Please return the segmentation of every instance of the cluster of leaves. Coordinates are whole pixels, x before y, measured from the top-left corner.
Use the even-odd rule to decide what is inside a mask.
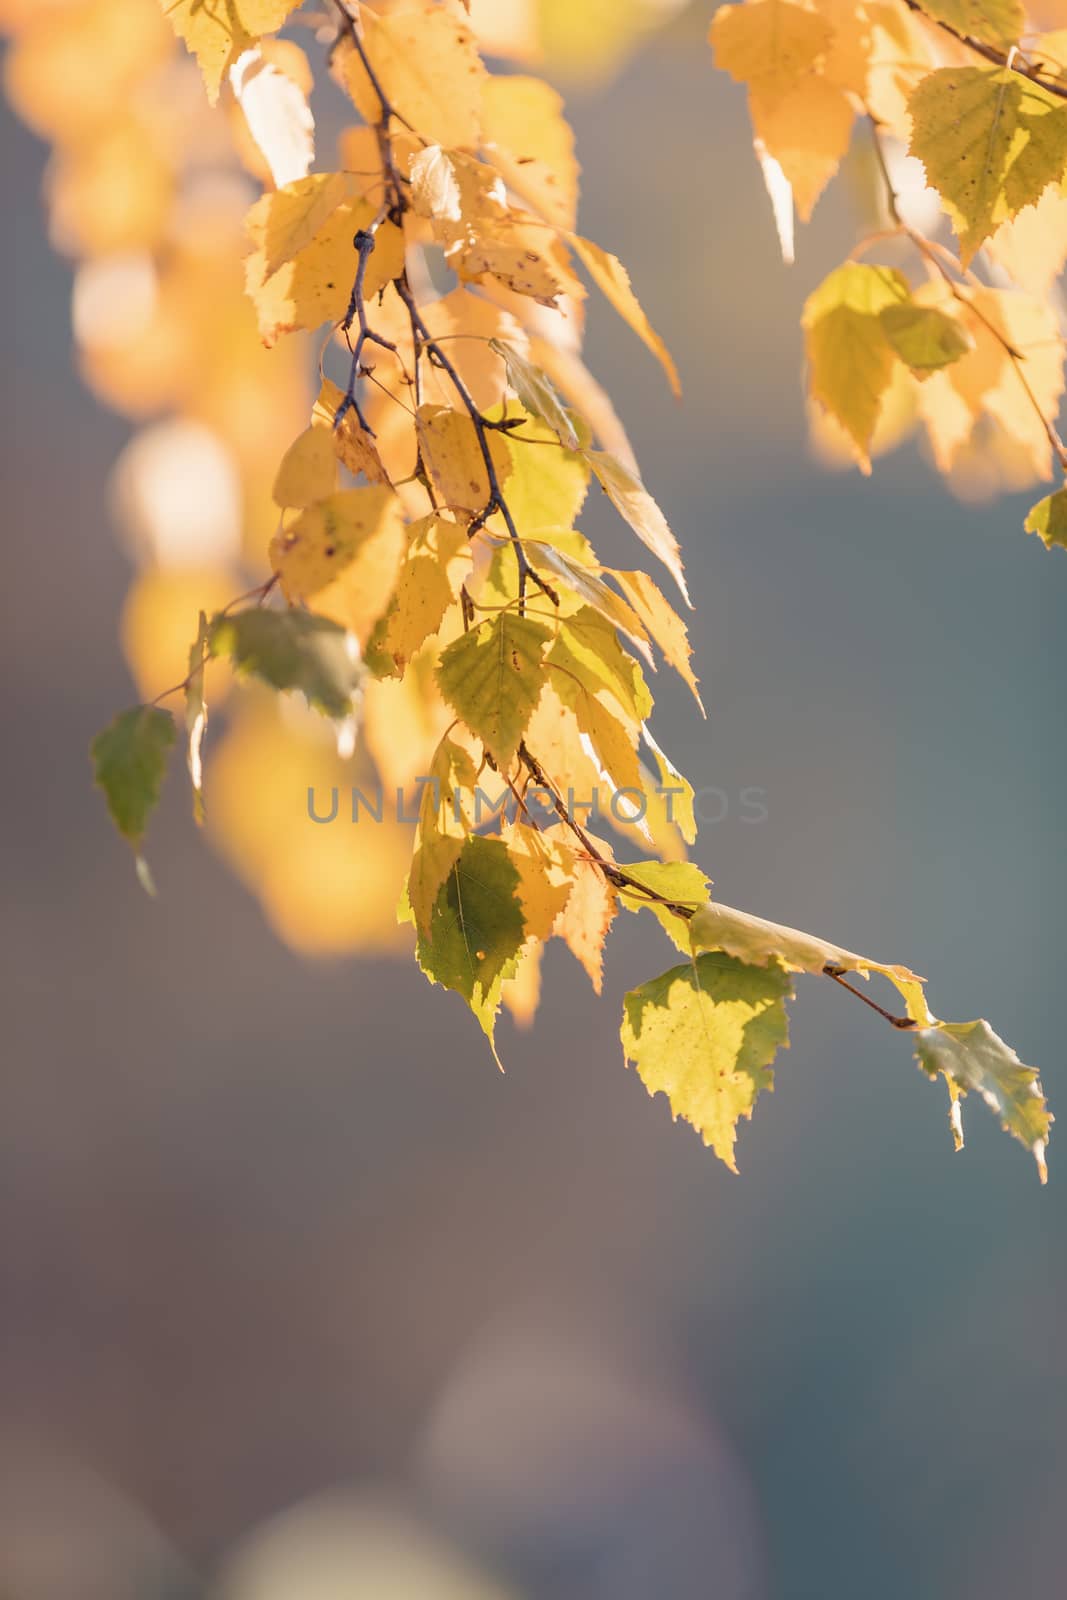
[[[661,658],[699,698],[684,618],[645,571],[605,567],[575,522],[595,483],[689,604],[679,545],[643,479],[617,414],[579,354],[588,279],[678,384],[676,369],[616,256],[576,232],[578,169],[559,95],[535,76],[489,74],[463,0],[335,0],[319,41],[331,75],[363,120],[344,135],[338,169],[315,172],[308,60],[287,41],[262,38],[292,19],[298,0],[245,0],[239,9],[165,0],[162,11],[200,66],[209,100],[222,100],[244,159],[265,185],[244,219],[244,307],[219,354],[213,341],[234,305],[232,274],[204,277],[203,262],[238,260],[228,232],[174,239],[174,217],[142,224],[156,275],[149,319],[110,368],[113,394],[131,385],[130,346],[150,345],[135,382],[162,382],[193,421],[205,403],[260,501],[266,457],[273,528],[257,588],[216,610],[206,604],[180,670],[195,815],[204,817],[203,770],[208,708],[235,678],[256,680],[236,749],[296,725],[314,770],[355,768],[368,752],[383,778],[420,798],[414,836],[406,845],[399,914],[428,978],[463,997],[493,1048],[501,1003],[525,1020],[537,1006],[540,954],[550,937],[564,941],[600,992],[604,939],[620,909],[654,918],[683,960],[626,997],[621,1034],[626,1057],[732,1168],[737,1124],[771,1082],[795,972],[824,975],[912,1037],[922,1068],[947,1080],[956,1132],[960,1099],[976,1091],[1043,1165],[1050,1119],[1037,1077],[984,1022],[945,1024],[931,1014],[918,976],[712,901],[710,879],[684,855],[695,839],[692,790],[651,736],[648,670]],[[873,16],[890,31],[894,94],[911,69],[894,28],[914,23],[897,0],[857,7],[760,1],[720,11],[714,29],[720,59],[749,84],[763,159],[808,211],[847,143],[858,93],[849,71],[874,72]],[[816,395],[841,419],[863,460],[897,366],[930,383],[973,358],[977,326],[999,330],[995,304],[945,278],[945,296],[910,287],[898,270],[848,263],[810,301],[806,315]],[[178,732],[161,692],[120,715],[93,743],[94,769],[118,829],[139,852]],[[159,44],[141,0],[120,0],[151,46],[119,46],[99,0],[58,0],[46,46],[68,48],[70,24],[105,30],[111,85],[139,83]],[[310,858],[242,817],[235,853],[251,880],[270,869],[269,907],[291,892]],[[318,391],[297,422],[274,384],[296,339],[324,328]],[[20,37],[10,75],[24,106],[61,141],[72,136],[57,103],[45,117],[27,65],[48,29],[37,24]],[[305,720],[270,722],[277,698],[301,703],[333,740],[328,760]],[[874,974],[896,987],[904,1012],[894,1016],[849,980]],[[295,438],[272,457],[245,414],[260,405],[272,441],[283,413]],[[595,794],[631,860],[579,819]],[[366,854],[352,877],[333,874],[350,901],[380,882]],[[168,270],[175,274],[172,322],[153,327]],[[179,310],[193,307],[204,338],[187,350]],[[431,276],[446,269],[456,285],[437,294]],[[103,100],[94,134],[109,138]]]
[[[915,423],[923,426],[935,465],[962,495],[975,497],[1000,487],[1021,488],[1067,469],[1067,453],[1055,424],[1064,387],[1064,346],[1052,287],[1067,258],[1067,33],[1031,30],[1019,0],[978,5],[956,0],[749,0],[718,10],[710,32],[716,63],[748,88],[755,143],[787,256],[793,254],[793,207],[805,221],[847,152],[858,116],[866,118],[881,188],[882,225],[808,298],[803,315],[811,394],[823,443],[869,472],[871,453],[896,444]],[[1024,525],[1049,547],[1064,547],[1067,494],[1060,488],[1033,508]],[[877,247],[890,258],[881,267],[858,259]],[[937,236],[952,226],[958,251]],[[911,257],[922,281],[909,279]]]

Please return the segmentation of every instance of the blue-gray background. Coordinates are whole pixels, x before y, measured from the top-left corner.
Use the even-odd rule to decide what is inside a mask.
[[[400,1508],[520,1594],[547,1600],[768,1596],[778,1600],[987,1600],[1060,1592],[1067,1483],[1064,1203],[1055,1142],[1049,1189],[979,1104],[968,1106],[966,1153],[952,1155],[943,1094],[914,1070],[905,1041],[827,983],[803,981],[776,1089],[741,1135],[736,1179],[622,1067],[616,1029],[622,991],[670,963],[663,940],[632,918],[615,934],[602,1003],[564,952],[548,958],[547,999],[532,1033],[503,1029],[508,1074],[500,1077],[460,1005],[402,962],[307,965],[277,944],[249,898],[196,836],[175,783],[154,842],[161,900],[144,898],[88,784],[86,741],[131,694],[114,636],[127,570],[107,525],[103,486],[126,426],[98,409],[70,374],[67,268],[47,248],[37,199],[45,152],[5,114],[5,177],[4,682],[2,1250],[0,1588],[17,1600],[197,1593],[253,1525],[340,1483]],[[987,1013],[1062,1102],[1062,635],[1067,563],[1020,532],[1026,497],[961,507],[910,446],[864,480],[813,465],[804,446],[798,316],[803,296],[852,242],[847,192],[823,204],[791,270],[780,264],[737,90],[715,75],[693,27],[653,42],[610,87],[571,101],[584,168],[584,231],[620,252],[682,368],[686,401],[676,408],[646,352],[605,310],[593,316],[588,359],[620,403],[648,479],[685,545],[708,723],[664,680],[656,728],[679,764],[732,801],[697,850],[723,898],[931,973],[934,1009],[953,1019]],[[733,801],[746,785],[767,791],[768,821],[743,823]],[[627,546],[598,508],[591,523],[606,553]]]

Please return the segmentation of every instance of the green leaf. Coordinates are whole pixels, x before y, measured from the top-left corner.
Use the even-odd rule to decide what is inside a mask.
[[[940,193],[957,231],[964,266],[995,229],[1026,206],[1036,203],[1048,185],[1062,180],[1067,162],[1067,107],[1039,86],[1015,72],[1002,68],[951,67],[929,73],[919,84],[908,103],[914,128],[909,152],[923,163],[929,184]]]
[[[470,828],[468,809],[463,803],[464,793],[470,799],[476,783],[475,766],[466,750],[445,737],[438,746],[428,776],[431,781],[423,785],[415,848],[407,884],[407,898],[417,926],[424,933],[428,932],[434,906],[441,887],[462,851]]]
[[[459,856],[450,869],[434,903],[428,932],[419,936],[416,954],[420,966],[430,980],[462,995],[492,1043],[502,983],[515,972],[526,935],[520,899],[520,877],[503,840],[474,835],[467,839]]]
[[[780,1046],[789,1044],[785,1002],[792,994],[790,980],[780,967],[754,968],[722,955],[703,955],[626,994],[621,1036],[626,1059],[634,1063],[649,1093],[665,1092],[673,1114],[689,1121],[729,1168],[736,1172],[734,1153],[737,1123],[741,1117],[750,1117],[759,1092],[774,1088],[770,1064]]]
[[[488,347],[504,360],[508,383],[524,408],[531,416],[539,418],[554,432],[563,446],[571,451],[578,451],[580,442],[571,419],[547,374],[502,339],[490,338]]]
[[[214,656],[229,656],[238,672],[257,676],[276,690],[302,692],[311,705],[327,716],[339,720],[352,716],[364,670],[355,636],[334,621],[295,608],[283,612],[257,607],[229,616],[219,615],[211,622],[211,651]]]
[[[513,759],[545,683],[542,662],[551,635],[548,626],[506,610],[493,620],[463,634],[442,653],[435,675],[443,696],[474,735],[482,740],[500,767],[506,767]]]
[[[957,1150],[963,1146],[960,1102],[969,1092],[976,1092],[1000,1119],[1002,1126],[1034,1154],[1042,1184],[1047,1178],[1045,1155],[1052,1120],[1036,1070],[1023,1064],[1013,1049],[995,1033],[984,1019],[961,1024],[939,1023],[918,1033],[916,1051],[919,1064],[929,1076],[943,1075],[949,1088],[951,1121]]]
[[[1026,29],[1025,15],[1018,0],[921,0],[920,9],[927,16],[946,25],[958,33],[992,45],[1007,46],[1017,43]]]
[[[807,300],[802,315],[812,395],[840,423],[855,444],[861,466],[869,470],[869,447],[886,388],[891,380],[895,356],[880,315],[889,307],[908,304],[910,296],[907,281],[894,269],[848,261],[829,275]]]
[[[138,852],[150,816],[158,803],[169,753],[176,739],[176,725],[170,713],[155,706],[139,705],[122,713],[92,741],[90,751],[96,783],[103,789],[110,815],[118,830]],[[146,889],[152,892],[150,876],[138,853],[138,875]]]
[[[620,865],[620,871],[657,895],[695,911],[708,899],[709,879],[694,863],[683,861],[645,861]],[[621,887],[618,892],[620,904],[630,911],[637,912],[645,908],[652,912],[676,947],[685,954],[690,954],[689,922],[656,901],[631,888]]]
[[[1039,535],[1048,550],[1057,547],[1067,549],[1067,489],[1061,489],[1046,497],[1032,507],[1025,520],[1024,527],[1026,532]]]
[[[939,369],[959,359],[971,346],[960,324],[942,311],[908,302],[893,304],[884,308],[880,314],[881,325],[894,352],[919,376]]]

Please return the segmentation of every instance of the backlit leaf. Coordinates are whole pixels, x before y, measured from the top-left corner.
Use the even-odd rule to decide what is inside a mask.
[[[1067,549],[1067,490],[1061,489],[1043,499],[1032,507],[1025,520],[1025,532],[1037,534],[1048,549],[1056,547]]]
[[[1026,29],[1025,13],[1017,0],[921,0],[921,10],[924,15],[945,24],[960,34],[978,39],[991,45],[1010,46],[1017,43]]]
[[[252,138],[264,160],[274,184],[279,186],[305,178],[314,159],[314,122],[304,90],[289,73],[282,71],[256,47],[241,54],[229,69],[230,82]]]
[[[893,350],[918,376],[945,366],[956,360],[970,348],[970,343],[958,321],[932,307],[896,302],[883,308],[880,314],[882,327]]]
[[[463,573],[469,569],[469,562],[458,558],[468,548],[463,526],[441,516],[430,516],[410,527],[408,552],[399,573],[394,601],[385,619],[380,646],[392,655],[397,665],[402,667],[441,625],[446,611],[455,600]]]
[[[788,976],[778,967],[754,968],[725,956],[703,955],[686,965],[680,965],[625,995],[621,1034],[626,1061],[633,1063],[650,1094],[666,1093],[673,1116],[685,1118],[732,1171],[737,1171],[734,1154],[737,1122],[751,1115],[759,1092],[774,1089],[770,1064],[780,1047],[789,1044],[785,1002],[793,994]]]
[[[374,208],[367,200],[347,201],[337,205],[317,229],[312,239],[272,272],[262,242],[270,232],[270,219],[281,191],[263,196],[250,211],[246,227],[255,248],[245,261],[246,287],[256,309],[262,341],[270,347],[281,334],[301,329],[315,329],[326,321],[340,322],[347,313],[359,260],[353,242],[356,232],[366,227],[374,218]],[[374,248],[368,259],[363,290],[369,299],[401,272],[403,265],[403,236],[393,223],[385,220],[376,231]],[[395,358],[382,350],[381,359],[391,361]]]
[[[591,241],[572,234],[568,236],[577,254],[598,287],[616,311],[661,362],[675,396],[681,396],[681,386],[675,364],[664,342],[652,327],[633,290],[628,273],[618,258]]]
[[[402,0],[384,16],[361,7],[364,24],[364,46],[372,68],[393,109],[412,128],[430,142],[444,146],[475,147],[481,138],[483,86],[485,75],[471,28],[432,0]],[[380,101],[357,54],[350,50],[345,63],[346,82],[356,105],[367,122],[376,123],[381,115]]]
[[[483,138],[487,155],[511,187],[548,221],[566,230],[575,227],[579,168],[574,155],[574,136],[563,114],[563,101],[556,90],[540,79],[518,75],[494,76],[485,79],[483,99]]]
[[[313,601],[317,611],[353,632],[363,646],[391,600],[404,556],[405,536],[398,498],[388,488],[377,486],[339,491],[311,505],[272,541],[270,555],[286,596],[293,603]]]
[[[691,604],[684,576],[679,545],[658,505],[635,474],[607,452],[587,451],[586,458],[612,503],[640,539],[667,567],[678,586],[687,604]]]
[[[676,947],[686,955],[691,951],[688,919],[669,909],[662,901],[668,901],[694,912],[707,901],[710,881],[695,863],[646,861],[622,865],[621,871],[640,888],[619,887],[619,902],[625,909],[635,912],[645,908],[651,911]]]
[[[1067,163],[1067,106],[1038,85],[1006,68],[953,67],[930,73],[920,83],[909,104],[914,126],[910,152],[923,163],[929,184],[941,194],[956,229],[964,265],[1001,222],[1038,201],[1047,186],[1062,179]]]
[[[202,72],[210,101],[214,104],[218,96],[223,76],[233,57],[251,48],[260,36],[277,31],[301,0],[162,0],[164,11],[187,49],[196,56]]]
[[[880,316],[887,307],[908,304],[908,283],[896,269],[849,262],[832,272],[805,302],[803,317],[812,396],[844,427],[854,444],[861,467],[869,471],[869,444],[892,373],[895,355]]]
[[[979,1095],[1000,1119],[1002,1127],[1034,1154],[1042,1184],[1047,1178],[1045,1154],[1052,1120],[1036,1070],[1023,1064],[1017,1055],[983,1019],[961,1024],[940,1023],[917,1033],[916,1052],[921,1067],[930,1076],[944,1075],[950,1093],[952,1125],[958,1150],[964,1144],[959,1103],[971,1091]]]
[[[279,466],[273,489],[273,499],[282,508],[304,508],[331,495],[337,486],[337,460],[332,427],[319,421],[306,429],[287,450]]]
[[[246,223],[250,236],[263,252],[263,271],[268,277],[313,242],[326,221],[349,196],[348,180],[344,173],[336,172],[303,177],[264,195],[253,208]]]
[[[418,410],[417,425],[422,454],[446,510],[476,514],[488,505],[492,491],[484,454],[475,425],[468,415],[443,406],[423,405]],[[505,444],[497,432],[489,431],[485,443],[498,481],[503,481],[510,471],[511,459]]]
[[[490,348],[504,360],[508,382],[522,405],[531,416],[538,417],[549,426],[568,450],[578,451],[579,440],[571,420],[546,374],[511,346],[499,339],[490,339]]]
[[[514,758],[543,686],[542,661],[551,633],[546,625],[506,610],[490,622],[479,625],[455,640],[442,654],[437,671],[437,681],[443,695],[473,734],[483,741],[500,767],[507,767]]]
[[[576,856],[573,865],[573,882],[565,907],[558,915],[552,931],[566,943],[568,948],[585,970],[596,993],[601,994],[603,978],[603,948],[605,939],[617,912],[617,894],[603,871],[592,861]]]
[[[427,933],[420,934],[416,950],[419,965],[430,980],[460,994],[464,998],[492,1043],[503,979],[514,976],[526,935],[519,895],[520,877],[503,840],[474,835],[468,838],[436,897]]]

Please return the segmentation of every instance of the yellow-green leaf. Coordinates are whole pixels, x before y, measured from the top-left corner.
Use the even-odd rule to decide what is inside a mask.
[[[921,0],[919,8],[921,13],[934,20],[943,23],[956,32],[992,45],[1006,47],[1018,43],[1026,28],[1025,14],[1019,0]]]
[[[1039,199],[1048,185],[1061,180],[1067,167],[1067,105],[1016,72],[1001,68],[951,67],[932,72],[921,80],[908,105],[914,123],[910,151],[923,163],[929,184],[941,194],[956,229],[964,266],[999,225]]]
[[[674,1116],[685,1118],[732,1171],[737,1171],[734,1154],[737,1122],[751,1116],[759,1092],[773,1089],[772,1061],[779,1048],[788,1044],[788,1023],[784,1003],[792,994],[789,978],[780,967],[755,968],[725,956],[703,955],[626,994],[621,1036],[626,1059],[633,1062],[649,1093],[665,1092]]]
[[[908,282],[894,268],[847,262],[830,274],[807,300],[802,315],[812,396],[842,425],[854,443],[860,465],[869,471],[868,447],[891,376],[895,357],[880,316],[887,307],[909,303]]]
[[[948,365],[957,360],[972,347],[960,322],[933,307],[920,305],[910,302],[887,305],[879,314],[882,327],[894,352],[920,377]]]
[[[474,735],[482,740],[501,768],[512,762],[545,682],[542,661],[551,635],[549,627],[511,611],[503,611],[490,623],[484,623],[458,638],[443,652],[435,675],[442,694]]]
[[[1030,511],[1024,521],[1025,532],[1037,534],[1048,549],[1056,547],[1067,550],[1067,490],[1061,489],[1039,501]]]
[[[507,380],[524,409],[532,416],[540,418],[549,426],[568,450],[578,451],[579,440],[572,421],[547,375],[512,346],[500,339],[490,338],[489,347],[504,360]]]
[[[1045,1154],[1052,1120],[1036,1070],[1023,1064],[1013,1049],[1000,1038],[983,1018],[963,1024],[939,1023],[917,1034],[916,1053],[921,1067],[932,1078],[942,1073],[949,1088],[951,1121],[957,1149],[963,1146],[960,1102],[969,1092],[976,1092],[1001,1120],[1002,1127],[1034,1154],[1042,1184],[1047,1178]]]
[[[651,911],[676,947],[685,954],[690,954],[689,920],[668,909],[661,901],[666,900],[694,912],[706,901],[710,885],[707,877],[695,863],[680,861],[665,862],[645,861],[620,866],[627,878],[636,882],[641,888],[621,887],[619,891],[619,902],[624,908],[636,913],[642,909]],[[644,895],[642,888],[652,893]]]

